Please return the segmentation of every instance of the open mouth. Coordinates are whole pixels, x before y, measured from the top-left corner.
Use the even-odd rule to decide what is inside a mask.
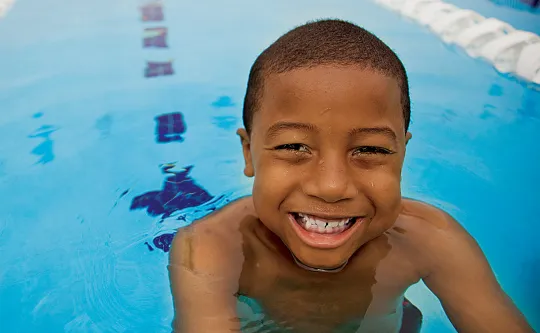
[[[353,226],[360,217],[350,217],[331,219],[323,219],[319,217],[314,216],[300,213],[291,213],[297,223],[306,231],[311,232],[322,234],[338,234],[343,232],[347,230]]]
[[[289,213],[289,219],[293,230],[302,242],[311,247],[322,249],[330,249],[340,247],[354,235],[358,235],[364,232],[367,224],[365,223],[366,217],[362,216],[352,217],[340,217],[324,218],[303,213]]]

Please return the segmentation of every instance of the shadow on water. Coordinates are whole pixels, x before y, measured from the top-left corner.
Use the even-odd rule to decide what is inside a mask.
[[[104,138],[110,135],[113,122],[113,117],[109,114],[107,114],[103,116],[96,120],[95,124],[95,128],[99,130],[101,137]]]
[[[53,150],[53,141],[51,138],[52,133],[56,132],[59,129],[51,125],[43,125],[27,137],[32,138],[40,138],[44,140],[30,152],[35,155],[40,156],[40,158],[37,164],[45,164],[53,161],[55,157]]]

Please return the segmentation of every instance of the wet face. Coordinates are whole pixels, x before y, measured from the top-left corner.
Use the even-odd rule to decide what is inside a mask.
[[[319,66],[311,69],[299,69],[266,77],[262,99],[254,116],[250,136],[243,130],[238,130],[242,140],[245,162],[245,175],[254,177],[253,198],[256,210],[262,222],[277,235],[301,262],[312,267],[331,268],[339,266],[366,242],[380,235],[394,224],[399,212],[401,200],[400,183],[406,143],[410,135],[404,131],[400,91],[397,81],[371,70],[350,66]]]

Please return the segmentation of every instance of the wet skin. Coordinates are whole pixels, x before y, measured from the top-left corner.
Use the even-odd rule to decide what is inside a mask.
[[[254,178],[253,195],[238,201],[178,232],[171,251],[170,276],[177,317],[175,327],[178,332],[236,332],[242,325],[254,325],[260,322],[236,312],[237,296],[243,295],[256,299],[277,330],[289,328],[294,332],[333,332],[337,330],[358,332],[398,332],[401,321],[401,302],[406,288],[422,279],[440,299],[454,325],[463,332],[532,332],[522,316],[501,289],[477,244],[456,221],[447,214],[426,204],[402,198],[400,187],[401,173],[407,141],[412,137],[405,130],[398,83],[394,79],[373,71],[352,66],[320,66],[267,76],[259,108],[254,115],[251,134],[239,129],[245,162],[244,175]],[[307,227],[302,214],[318,222],[344,220],[353,222],[332,233]],[[293,256],[305,266],[322,269],[333,269],[347,263],[343,270],[336,273],[313,272],[299,267]]]

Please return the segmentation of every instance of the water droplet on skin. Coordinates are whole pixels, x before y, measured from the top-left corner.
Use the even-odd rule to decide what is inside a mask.
[[[326,108],[320,111],[321,116],[322,115],[327,112],[331,110],[331,108]]]

